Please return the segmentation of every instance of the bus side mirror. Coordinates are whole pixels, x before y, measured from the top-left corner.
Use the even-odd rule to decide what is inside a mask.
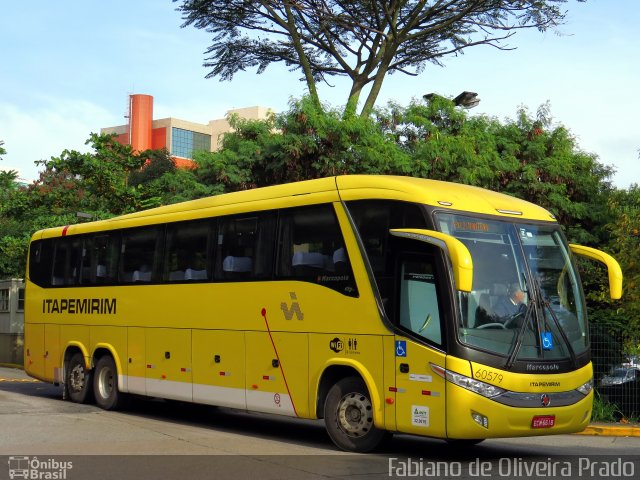
[[[610,293],[610,299],[621,299],[622,293],[623,275],[619,264],[613,257],[602,251],[589,247],[573,244],[569,244],[570,249],[574,254],[596,260],[606,265],[608,270],[608,274]]]
[[[453,270],[455,286],[457,290],[468,292],[472,291],[473,269],[473,264],[471,255],[468,249],[462,242],[450,235],[440,232],[430,230],[418,229],[391,229],[390,234],[397,237],[406,238],[424,242],[436,246],[445,251],[446,255],[450,261]]]

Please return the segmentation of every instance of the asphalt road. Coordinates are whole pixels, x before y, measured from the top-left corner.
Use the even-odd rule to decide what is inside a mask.
[[[640,437],[604,437],[569,435],[498,440],[488,440],[475,447],[460,449],[439,440],[399,435],[379,454],[357,455],[338,451],[331,442],[321,421],[308,421],[195,405],[144,399],[136,400],[124,412],[106,412],[92,405],[80,405],[61,400],[61,388],[29,380],[20,370],[0,368],[0,479],[9,477],[10,473],[22,472],[26,463],[43,478],[83,479],[172,478],[296,479],[429,477],[448,478],[518,478],[591,478],[622,477],[632,469],[634,478],[640,475]]]

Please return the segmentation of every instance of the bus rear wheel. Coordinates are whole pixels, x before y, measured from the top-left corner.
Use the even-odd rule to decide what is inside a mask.
[[[91,401],[92,387],[92,372],[86,368],[84,357],[81,352],[76,352],[70,359],[67,365],[65,384],[69,398],[76,403],[87,403]]]
[[[373,420],[373,408],[369,393],[363,380],[356,377],[348,377],[339,381],[331,387],[325,400],[324,415],[327,432],[335,445],[344,450],[363,453],[372,451],[381,445],[386,439],[390,438],[390,433],[375,427]]]
[[[113,358],[109,355],[104,355],[98,361],[95,368],[93,388],[97,406],[107,410],[116,410],[122,407],[126,396],[118,390],[118,381],[117,370]]]

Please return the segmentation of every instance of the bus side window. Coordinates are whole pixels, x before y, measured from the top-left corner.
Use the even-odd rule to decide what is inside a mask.
[[[55,241],[53,267],[51,281],[51,285],[55,287],[60,286],[70,286],[76,284],[78,278],[79,260],[81,253],[81,240],[78,238],[60,238]]]
[[[84,237],[82,251],[80,284],[84,285],[109,284],[115,282],[115,275],[118,257],[118,234],[114,232],[110,233]]]
[[[273,244],[274,240],[275,218],[273,212],[263,212],[249,216],[243,216],[225,217],[220,220],[220,226],[218,238],[218,248],[216,272],[216,278],[225,281],[270,279],[272,274]]]
[[[436,269],[432,259],[426,258],[404,259],[400,264],[400,282],[399,323],[401,328],[418,335],[438,345],[442,344],[441,324],[436,277]]]
[[[163,276],[163,281],[174,282],[211,280],[210,262],[207,254],[212,222],[208,221],[194,221],[169,224],[167,231]]]
[[[393,228],[428,228],[423,212],[418,205],[406,202],[383,200],[348,201],[348,209],[355,223],[369,260],[385,309],[390,317],[394,315],[395,308],[392,304],[394,279],[394,259],[391,251],[389,230]]]
[[[93,248],[93,238],[90,236],[83,236],[82,241],[81,263],[79,284],[84,285],[95,284],[95,267],[92,265],[95,258],[92,258]]]
[[[53,239],[46,239],[32,242],[30,249],[29,264],[29,279],[34,283],[42,287],[47,287],[51,286],[51,267],[54,243]]]
[[[151,282],[153,278],[157,241],[159,232],[155,226],[150,228],[144,228],[134,229],[127,231],[122,234],[122,242],[119,275],[119,281],[123,283],[130,283]]]
[[[282,210],[280,214],[279,235],[280,244],[276,276],[281,279],[294,279],[317,283],[347,295],[357,296],[357,291],[343,239],[332,205],[320,205]]]

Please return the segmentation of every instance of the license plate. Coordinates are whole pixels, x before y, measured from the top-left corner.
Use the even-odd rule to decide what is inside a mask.
[[[532,428],[536,429],[537,428],[552,428],[555,424],[555,415],[550,415],[548,416],[534,416],[532,420]]]

